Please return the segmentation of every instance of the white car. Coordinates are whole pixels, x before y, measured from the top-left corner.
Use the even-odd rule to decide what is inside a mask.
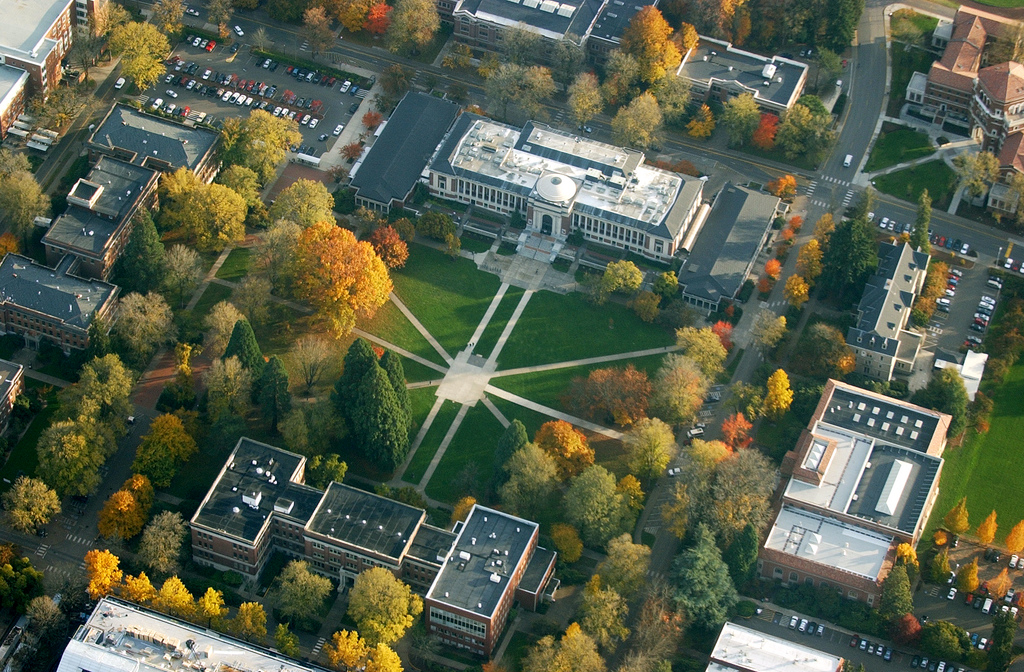
[[[311,119],[311,115],[307,114],[305,114],[301,119],[299,123],[303,125],[307,125]]]
[[[1019,556],[1015,554],[1011,556],[1009,563],[1009,567],[1012,568],[1018,568]]]
[[[315,128],[319,122],[320,121],[316,118],[312,118],[309,123],[309,128]]]
[[[240,106],[245,104],[245,101],[246,97],[244,94],[240,94],[236,101],[235,100],[236,104]]]
[[[195,37],[192,44],[195,47],[199,47],[202,41],[202,37]]]
[[[236,25],[233,28],[234,32],[239,36],[244,36],[244,32],[241,28],[240,26]]]
[[[185,11],[186,13],[192,16],[199,17],[200,13],[196,10],[192,8],[186,6]]]
[[[119,77],[116,82],[114,86],[115,90],[119,90],[123,88],[127,80],[123,77]]]
[[[288,115],[289,119],[293,120],[296,118],[297,112],[296,110],[291,110]]]
[[[276,106],[272,114],[273,114],[274,117],[279,117],[281,113],[282,109],[280,106]]]
[[[889,221],[889,217],[883,217],[880,221],[878,226],[882,229],[886,229],[888,225]]]
[[[232,95],[237,95],[230,91],[225,91],[221,98],[223,102],[230,102],[229,99],[230,99]]]
[[[231,104],[235,104],[236,103],[238,99],[240,94],[237,92],[231,92],[229,97],[227,101]]]
[[[957,588],[955,587],[951,587],[947,595],[947,600],[954,600],[956,596],[957,592]]]
[[[168,103],[164,111],[168,114],[172,114],[177,107],[176,104],[172,103]]]
[[[209,80],[212,75],[212,71],[210,69],[206,69],[202,76],[203,81],[204,80]]]
[[[165,91],[166,96],[167,95],[171,98],[176,98],[178,97],[178,93],[171,89],[169,89]]]
[[[344,93],[348,92],[351,87],[351,81],[347,80],[345,80],[342,84],[340,88],[340,93]]]
[[[341,124],[337,125],[333,132],[334,137],[335,136],[340,136],[341,133],[344,128],[344,124]]]
[[[156,98],[151,104],[151,110],[155,110],[159,108],[163,105],[164,102],[162,98]]]

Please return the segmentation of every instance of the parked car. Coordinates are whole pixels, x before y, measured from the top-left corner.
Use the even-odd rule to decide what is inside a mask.
[[[795,616],[792,616],[789,625],[789,629],[795,629],[799,623],[799,617]]]
[[[234,32],[239,36],[244,36],[244,32],[241,28],[240,26],[236,25],[233,28]]]
[[[951,587],[947,595],[947,599],[950,600],[954,600],[956,596],[957,592],[957,588],[955,587]]]

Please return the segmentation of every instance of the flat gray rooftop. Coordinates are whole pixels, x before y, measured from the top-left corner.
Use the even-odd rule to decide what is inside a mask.
[[[140,166],[147,157],[166,162],[175,168],[186,167],[195,170],[200,162],[217,140],[217,133],[198,127],[187,127],[181,124],[146,114],[127,106],[116,104],[91,137],[89,142],[109,150],[122,150],[136,155],[131,162]]]
[[[505,26],[514,26],[521,23],[550,39],[559,39],[570,33],[579,36],[585,35],[603,4],[601,0],[463,0],[456,7],[456,12],[463,11],[471,14],[479,20]]]
[[[841,387],[835,387],[830,403],[822,420],[830,424],[881,440],[896,446],[906,447],[919,452],[926,452],[938,424],[938,416],[923,409],[894,401],[889,402],[873,397],[867,397]]]
[[[239,441],[214,484],[192,520],[196,524],[251,542],[255,540],[271,515],[283,515],[304,523],[311,514],[322,494],[319,490],[292,482],[303,458],[299,455],[243,437]]]
[[[645,6],[655,4],[656,0],[612,0],[606,3],[598,16],[591,31],[591,35],[611,41],[619,41],[625,29],[636,14]]]
[[[44,314],[74,327],[87,329],[94,312],[106,303],[117,290],[114,285],[96,280],[88,281],[68,274],[68,268],[74,260],[67,255],[55,269],[38,264],[26,257],[14,254],[7,254],[0,263],[0,302],[7,303]]]
[[[0,359],[0,396],[5,396],[10,393],[10,389],[15,380],[22,375],[23,369],[22,365],[6,360]]]
[[[67,0],[0,0],[0,14],[4,19],[0,24],[0,53],[27,54],[37,47],[40,42],[60,15],[71,3]]]
[[[427,594],[428,598],[484,616],[491,615],[509,586],[510,577],[520,564],[534,534],[539,527],[535,523],[477,505],[471,511],[448,558]]]
[[[801,78],[806,70],[806,65],[779,57],[767,57],[728,47],[723,43],[701,39],[697,47],[688,54],[680,67],[679,73],[707,86],[713,81],[734,85],[750,92],[758,99],[770,101],[777,105],[788,107],[791,103]],[[771,78],[765,77],[764,67],[770,63],[774,68]]]
[[[834,655],[732,623],[726,622],[711,654],[711,662],[707,668],[709,672],[726,672],[736,670],[748,672],[837,672],[840,668],[843,658]]]
[[[311,531],[390,558],[397,564],[409,547],[425,517],[424,510],[346,485],[332,482],[328,488],[307,527]]]
[[[70,195],[86,200],[95,197],[93,206],[88,209],[72,202],[63,214],[57,217],[43,238],[42,242],[93,253],[97,255],[105,249],[111,236],[124,224],[125,218],[138,200],[140,195],[157,179],[157,171],[109,157],[103,155],[84,180],[77,182]]]
[[[455,541],[457,535],[452,532],[423,523],[419,528],[409,549],[409,555],[419,560],[439,565],[444,562],[445,557]]]
[[[776,197],[727,182],[716,198],[705,223],[679,275],[679,283],[684,286],[686,294],[715,303],[722,298],[733,298],[740,288],[753,258],[758,254],[761,242],[770,226],[780,200]]]
[[[220,634],[211,629],[194,625],[115,598],[105,597],[99,601],[86,622],[77,629],[62,655],[57,672],[79,672],[86,670],[112,672],[118,671],[153,672],[165,671],[188,672],[201,669],[219,672],[269,670],[276,672],[315,672],[323,668],[307,665],[270,650]]]
[[[799,557],[805,560],[851,573],[873,581],[877,579],[894,538],[788,505],[784,505],[769,531],[764,547]]]
[[[21,82],[28,79],[28,74],[25,70],[4,64],[0,66],[0,101],[5,100],[17,87],[22,86]]]

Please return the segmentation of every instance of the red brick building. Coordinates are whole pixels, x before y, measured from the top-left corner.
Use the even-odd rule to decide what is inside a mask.
[[[801,584],[833,588],[848,598],[876,605],[899,543],[917,544],[937,497],[950,416],[832,380],[828,381],[817,409],[793,451],[786,454],[782,467],[784,479],[778,488],[776,516],[758,556],[759,576],[792,586]]]

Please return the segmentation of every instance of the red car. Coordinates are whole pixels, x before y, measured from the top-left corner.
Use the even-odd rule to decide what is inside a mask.
[[[207,52],[212,52],[214,48],[215,48],[217,43],[215,41],[211,40],[207,45],[205,48]]]
[[[859,644],[860,638],[858,634],[854,634],[851,639],[849,647],[853,648],[857,646]]]

